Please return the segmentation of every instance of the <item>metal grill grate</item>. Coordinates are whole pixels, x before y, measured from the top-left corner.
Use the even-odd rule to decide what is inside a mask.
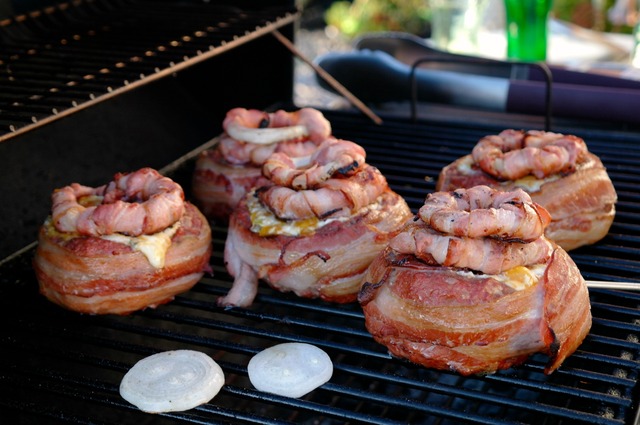
[[[39,11],[0,21],[0,141],[29,130],[126,91],[174,73],[254,39],[292,22],[297,15],[296,10],[284,7],[253,10],[245,10],[217,5],[212,2],[185,1],[105,0],[81,0],[65,3]]]
[[[263,285],[251,309],[221,309],[215,306],[215,298],[227,292],[231,281],[222,263],[225,228],[214,227],[213,277],[204,278],[194,289],[167,305],[123,317],[83,317],[54,306],[39,295],[30,264],[31,250],[0,264],[0,319],[4,326],[0,341],[4,361],[0,363],[0,402],[3,420],[15,423],[169,424],[192,423],[342,424],[346,423],[481,424],[637,424],[640,336],[640,293],[592,289],[593,329],[583,344],[551,377],[543,374],[546,357],[534,356],[522,366],[488,376],[462,377],[456,374],[425,369],[388,356],[385,348],[375,343],[366,330],[359,305],[334,305],[275,292]],[[503,129],[480,125],[454,125],[439,123],[412,123],[387,118],[383,126],[374,126],[364,118],[346,113],[326,112],[337,137],[353,140],[366,147],[369,162],[379,167],[395,190],[404,196],[415,211],[430,190],[441,167],[467,153],[479,137]],[[591,131],[587,133],[572,131],[586,138],[591,150],[602,158],[619,193],[618,213],[610,234],[597,245],[576,250],[571,254],[587,279],[640,281],[638,255],[640,232],[636,219],[640,205],[639,175],[640,135]],[[192,348],[212,355],[226,372],[226,386],[210,403],[187,412],[151,415],[139,412],[118,396],[118,385],[125,372],[139,359],[160,350]],[[266,347],[285,341],[307,342],[325,349],[334,361],[335,371],[331,381],[301,399],[291,399],[257,392],[248,381],[246,367],[251,356]],[[173,165],[174,173],[191,173],[189,160]]]

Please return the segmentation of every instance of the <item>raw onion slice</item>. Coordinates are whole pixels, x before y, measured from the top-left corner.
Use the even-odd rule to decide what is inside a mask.
[[[224,383],[224,373],[218,364],[204,353],[190,350],[175,350],[158,353],[145,358],[136,363],[125,375],[120,386],[120,394],[123,398],[143,411],[153,413],[187,410],[208,402],[219,392]]]
[[[302,397],[331,379],[333,371],[333,364],[329,356],[321,349],[313,345],[301,343],[283,343],[263,350],[250,359],[248,366],[249,379],[256,389],[273,394],[296,398]]]

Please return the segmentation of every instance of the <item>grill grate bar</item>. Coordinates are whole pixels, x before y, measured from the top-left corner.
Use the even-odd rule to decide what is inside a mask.
[[[363,329],[355,329],[337,325],[329,325],[320,321],[307,320],[301,319],[293,315],[282,315],[261,313],[257,313],[250,310],[238,310],[231,310],[228,314],[247,319],[264,322],[285,322],[289,325],[294,326],[303,326],[312,329],[329,331],[338,334],[344,334],[355,337],[363,337],[367,338],[370,335]],[[203,304],[197,301],[193,302],[185,299],[180,299],[175,301],[183,306],[195,308],[201,307]],[[208,310],[212,309],[209,303]],[[335,314],[335,309],[330,313]]]
[[[12,87],[21,87],[27,91],[31,86],[28,81],[34,81],[47,87],[56,87],[60,88],[68,86],[74,82],[79,85],[97,79],[107,85],[119,85],[132,76],[143,74],[154,73],[156,69],[164,65],[159,61],[153,62],[148,60],[138,61],[134,59],[128,60],[126,64],[121,62],[102,62],[56,61],[44,61],[40,59],[11,70],[10,79],[14,75],[20,75],[19,79],[12,79],[7,86]],[[51,76],[50,69],[63,68],[65,72]],[[58,78],[50,82],[51,77]]]
[[[83,379],[77,379],[73,376],[69,375],[52,374],[51,370],[44,369],[31,371],[22,379],[16,379],[13,383],[16,389],[26,389],[31,392],[46,392],[57,396],[74,398],[79,402],[88,403],[128,412],[133,412],[137,409],[123,400],[119,395],[117,386],[109,385],[107,383]],[[62,420],[69,421],[68,413],[51,409],[41,409],[35,410],[38,414]],[[194,420],[198,417],[189,411],[188,413],[164,413],[165,417],[196,423],[201,421]],[[72,422],[92,424],[96,423],[94,418],[77,416]],[[12,370],[11,376],[18,376],[16,372]],[[9,406],[15,409],[18,406]]]
[[[534,355],[522,366],[488,376],[463,377],[453,373],[426,369],[392,357],[365,332],[362,310],[355,305],[335,305],[279,293],[262,285],[252,308],[226,310],[217,306],[214,299],[228,290],[232,282],[223,265],[224,226],[214,227],[213,277],[203,278],[192,290],[177,297],[172,303],[125,317],[84,317],[58,308],[38,295],[30,264],[31,251],[0,267],[0,317],[13,325],[0,338],[0,348],[12,360],[0,366],[0,388],[2,403],[8,403],[14,393],[29,394],[41,407],[32,414],[26,402],[10,411],[29,418],[68,417],[87,424],[94,414],[107,423],[140,423],[150,418],[118,398],[118,383],[127,369],[143,356],[167,349],[191,348],[210,353],[223,368],[227,379],[222,391],[212,402],[186,413],[154,416],[159,423],[319,423],[330,425],[347,422],[387,424],[404,423],[449,425],[463,423],[492,424],[633,424],[638,404],[640,365],[640,293],[608,290],[591,290],[593,328],[581,347],[550,377],[543,374],[546,356]],[[366,148],[369,162],[379,167],[391,184],[416,209],[435,185],[434,179],[440,168],[468,151],[480,133],[492,134],[496,129],[470,125],[452,128],[451,143],[446,133],[447,127],[429,122],[413,124],[391,118],[375,129],[361,117],[342,113],[325,112],[337,137],[353,140]],[[251,356],[266,347],[285,341],[308,342],[328,351],[336,367],[331,381],[299,400],[266,394],[252,388],[245,368]],[[571,253],[585,275],[640,281],[637,259],[640,243],[634,216],[638,209],[636,189],[632,186],[640,171],[630,168],[621,173],[610,173],[616,186],[621,179],[629,188],[619,192],[621,201],[612,234],[599,244]],[[605,152],[607,138],[596,133],[593,140],[602,140],[591,150]],[[639,138],[615,135],[623,143],[637,143]],[[638,150],[629,149],[630,162]]]
[[[39,421],[33,423],[51,423],[56,420],[72,423],[80,425],[107,425],[107,423],[100,420],[96,420],[92,418],[82,417],[77,417],[63,413],[59,408],[50,408],[44,407],[36,403],[21,402],[14,402],[10,403],[0,399],[0,407],[1,405],[4,413],[5,411],[9,415],[13,412],[30,412],[31,416],[35,417],[33,421]]]
[[[81,0],[2,22],[0,28],[0,86],[7,86],[15,95],[24,89],[25,97],[17,102],[0,98],[0,102],[8,114],[20,112],[23,105],[46,110],[34,120],[18,120],[0,127],[0,141],[19,134],[45,122],[60,118],[52,111],[60,105],[52,105],[47,96],[29,97],[33,87],[41,87],[45,90],[63,92],[72,86],[74,92],[86,93],[65,106],[65,115],[99,101],[106,100],[113,91],[129,90],[182,69],[189,63],[195,63],[216,55],[235,45],[244,43],[290,23],[295,19],[297,11],[291,8],[246,11],[203,2],[148,2],[141,0],[112,2],[89,0]]]
[[[608,375],[583,369],[573,368],[569,370],[562,369],[554,372],[569,379],[578,378],[583,382],[592,385],[610,385],[631,391],[635,385],[635,379]],[[516,387],[522,387],[524,382],[514,377],[502,375],[489,375],[485,379],[498,382]],[[595,400],[605,398],[614,404],[632,406],[633,402],[630,396],[622,401],[616,400],[608,395],[600,392],[593,392],[591,398]],[[528,380],[524,384],[524,388],[537,389],[543,390],[542,382],[537,382],[532,385]],[[537,366],[529,364],[524,364],[525,368],[541,371],[542,365]]]
[[[255,337],[263,337],[279,341],[291,340],[291,335],[284,332],[279,332],[269,329],[265,330],[251,326],[239,325],[231,323],[219,321],[206,321],[196,317],[166,315],[155,312],[147,313],[156,318],[161,318],[171,322],[188,324],[228,332],[237,335],[243,335]],[[359,347],[354,347],[344,343],[328,341],[317,337],[306,337],[300,336],[295,340],[298,342],[303,342],[336,350],[347,351],[356,354],[386,359],[390,358],[388,354],[377,351]],[[164,331],[155,330],[144,327],[134,328],[128,328],[124,327],[119,329],[135,330],[135,333],[140,334],[147,333],[151,335],[162,336],[171,336],[177,338],[181,338],[188,342],[189,338],[184,338],[181,336],[165,333]],[[305,328],[313,331],[320,327],[316,322],[311,326],[306,322]],[[282,317],[280,322],[285,322],[289,325],[295,325],[295,323],[291,323],[289,317]],[[252,354],[257,353],[258,349],[253,349]],[[300,320],[298,324],[305,323]],[[350,336],[357,336],[352,333]],[[343,330],[343,332],[348,332],[348,330]]]
[[[453,396],[463,396],[471,400],[476,400],[493,401],[481,392],[459,390],[451,387],[443,387],[437,384],[433,385],[427,385],[423,382],[400,378],[396,375],[391,375],[384,377],[384,375],[376,376],[372,376],[377,372],[366,371],[364,374],[360,372],[360,376],[369,378],[374,377],[380,380],[384,380],[391,384],[408,383],[413,386],[419,386],[422,391],[426,389],[439,392]],[[138,335],[148,335],[160,337],[192,344],[196,343],[206,346],[229,351],[237,351],[241,350],[237,346],[225,344],[220,345],[216,344],[212,345],[207,343],[206,339],[192,337],[174,333],[169,331],[151,332],[145,327],[139,328],[132,327],[127,324],[120,326],[121,322],[114,327],[110,324],[106,324],[110,327]],[[100,339],[92,341],[92,337],[87,341],[87,336],[79,334],[77,335],[68,335],[65,333],[64,337],[73,340],[77,339],[92,343],[106,344],[107,347],[119,339],[111,341]],[[161,319],[173,323],[189,323],[190,319],[186,320],[165,314],[160,315],[153,311],[148,314],[155,319]],[[380,402],[383,401],[397,408],[404,408],[412,406],[412,402],[407,402],[398,404],[394,397],[386,398],[381,396],[375,399]],[[196,327],[210,327],[209,323],[203,321],[196,316],[192,323]],[[523,402],[524,406],[517,406],[521,408],[532,409],[532,412],[539,411],[537,406],[528,402]],[[511,407],[513,406],[513,401],[499,397],[495,400],[498,404],[503,403]],[[433,410],[423,406],[418,409],[431,414],[442,414],[439,409]],[[75,353],[57,353],[57,355],[69,358],[81,358]],[[542,408],[548,413],[557,415],[564,410]],[[342,371],[358,372],[358,369],[354,369],[342,366],[337,367]],[[535,389],[542,391],[549,392],[549,388],[543,385]],[[93,360],[104,367],[104,361],[82,358],[83,361]],[[511,385],[523,385],[516,380],[506,381]],[[370,393],[364,389],[361,395],[364,398],[370,397]],[[464,415],[466,420],[473,422],[473,416]],[[249,348],[245,350],[247,354],[251,354],[256,351]],[[565,395],[571,395],[575,390],[568,389],[569,391],[565,391]],[[598,401],[610,402],[609,398],[605,397]],[[236,370],[245,370],[241,366],[236,366]],[[488,422],[484,419],[481,423],[501,423],[499,422]],[[585,396],[584,392],[578,392],[583,399]],[[345,390],[345,394],[353,394],[353,392]],[[333,387],[329,386],[326,390],[335,390]],[[225,370],[230,370],[229,365],[225,365]],[[117,349],[122,349],[121,345],[117,343]],[[238,329],[231,329],[232,332],[238,332]],[[116,369],[124,369],[124,366],[120,366]],[[151,354],[146,349],[144,354]],[[272,332],[267,335],[273,337]],[[376,420],[371,423],[378,423]],[[457,418],[457,413],[453,416]],[[470,393],[474,396],[469,397]],[[97,320],[98,323],[103,320]],[[312,343],[316,341],[309,341]]]
[[[377,417],[331,406],[320,406],[300,400],[288,398],[270,394],[265,394],[260,392],[239,387],[226,386],[225,390],[235,395],[259,402],[267,402],[284,407],[292,408],[298,410],[305,410],[322,414],[327,414],[336,418],[342,421],[355,421],[359,423],[384,424],[402,423],[397,421],[381,420]],[[333,390],[338,386],[327,385],[322,389]]]
[[[539,404],[528,401],[521,401],[507,400],[503,397],[490,395],[484,392],[470,389],[460,388],[422,381],[386,374],[373,370],[365,370],[357,368],[346,368],[341,365],[341,370],[372,379],[402,384],[420,389],[464,398],[469,400],[489,402],[510,407],[515,407],[535,412],[541,408]],[[502,375],[490,375],[485,378],[496,382],[512,386],[516,388],[546,392],[551,396],[568,397],[572,396],[585,397],[593,401],[605,402],[627,407],[631,405],[632,399],[623,399],[618,397],[566,387],[551,386],[540,382],[529,381],[525,382],[521,380]],[[633,387],[633,382],[625,382],[628,386]]]
[[[466,423],[491,424],[507,424],[509,421],[496,418],[487,418],[481,414],[465,411],[458,411],[450,409],[445,406],[440,406],[423,402],[417,400],[403,399],[396,397],[376,394],[368,391],[355,391],[345,387],[338,388],[334,385],[326,385],[343,396],[347,396],[368,398],[373,402],[388,404],[391,409],[407,409],[414,412],[421,412],[427,415],[432,415],[457,421],[463,421]]]
[[[249,334],[255,336],[262,336],[276,340],[285,340],[286,336],[267,330],[257,330],[251,327],[232,325],[222,322],[205,320],[196,315],[181,316],[155,311],[148,311],[143,314],[156,320],[160,320],[170,323],[188,324],[200,328],[223,330],[236,334]],[[192,344],[211,345],[206,339],[169,331],[164,329],[152,329],[142,326],[133,326],[127,323],[116,322],[107,324],[111,328],[135,334],[146,334]],[[571,388],[553,388],[541,383],[524,383],[503,377],[493,378],[528,388],[535,388],[541,391],[560,392],[567,395],[577,392]],[[377,354],[367,351],[359,350],[359,348],[346,345],[328,344],[322,341],[307,338],[306,342],[353,353],[371,356]],[[228,344],[215,342],[215,348],[224,350],[241,352],[245,354],[255,354],[257,350],[233,344]],[[595,359],[604,363],[615,363],[617,367],[638,368],[636,364],[626,360],[602,356]],[[282,317],[281,321],[286,322],[290,325],[304,326],[314,331],[318,328],[318,322],[299,320],[292,322],[286,317]],[[624,344],[620,341],[616,344],[615,339],[609,338],[608,344],[623,348],[638,348],[638,344]],[[243,316],[252,318],[256,322],[261,322],[266,318],[262,315],[255,315],[247,310]],[[188,302],[191,307],[200,310],[208,310],[206,303]],[[89,338],[100,344],[110,345],[109,341],[89,336]],[[350,336],[369,338],[365,333],[355,331]],[[628,380],[620,380],[616,383],[633,386],[635,382]],[[79,335],[71,335],[71,339],[81,339],[86,340],[87,336]],[[179,305],[185,305],[183,297],[180,297],[174,302]],[[587,394],[580,394],[586,399],[594,396]],[[608,338],[600,336],[601,341]],[[449,390],[453,395],[456,391]],[[348,328],[341,332],[348,332]],[[389,358],[387,354],[382,358]],[[621,404],[628,403],[621,400]],[[580,352],[575,355],[580,357]],[[610,323],[607,327],[613,327]],[[398,380],[395,376],[392,380]],[[117,348],[122,348],[117,344]],[[586,374],[581,377],[586,378]]]

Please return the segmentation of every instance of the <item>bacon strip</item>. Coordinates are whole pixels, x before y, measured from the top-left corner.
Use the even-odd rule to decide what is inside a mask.
[[[278,236],[262,237],[251,231],[251,219],[244,200],[231,216],[225,248],[225,261],[228,271],[235,279],[230,293],[218,301],[219,305],[234,306],[249,306],[252,302],[260,279],[282,292],[292,291],[300,297],[319,298],[334,302],[354,302],[359,289],[362,277],[370,263],[412,215],[403,198],[388,189],[378,200],[379,207],[354,216],[345,222],[336,221],[321,227],[311,236],[302,237],[290,236]],[[247,273],[246,267],[252,268],[256,274]]]
[[[557,369],[567,356],[575,351],[589,331],[591,323],[590,307],[586,285],[565,251],[557,249],[549,261],[544,279],[529,288],[516,291],[487,275],[472,275],[447,267],[429,266],[409,255],[400,255],[389,248],[374,261],[365,276],[365,284],[358,297],[365,314],[366,326],[376,341],[386,346],[393,355],[404,358],[423,366],[455,371],[464,375],[495,372],[521,363],[534,353],[547,353],[550,360],[545,372],[550,373]]]
[[[205,217],[192,205],[187,203],[185,213],[180,222],[180,227],[174,236],[166,255],[164,267],[156,270],[141,252],[132,250],[129,246],[97,237],[73,237],[69,239],[55,233],[48,232],[46,226],[42,227],[39,234],[39,242],[34,261],[34,267],[41,293],[53,302],[71,310],[91,314],[125,314],[171,301],[176,294],[186,291],[195,285],[209,267],[209,260],[211,253],[211,231]]]

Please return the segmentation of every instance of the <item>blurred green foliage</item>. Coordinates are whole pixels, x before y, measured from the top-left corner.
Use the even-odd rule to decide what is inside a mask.
[[[553,16],[561,20],[568,21],[583,27],[607,32],[630,33],[633,31],[632,25],[619,24],[613,23],[608,19],[608,12],[615,4],[617,0],[553,0],[552,11]]]
[[[428,34],[430,16],[427,0],[354,0],[352,1],[336,1],[326,10],[325,17],[327,24],[335,27],[343,34],[348,37],[353,37],[367,32],[390,31],[400,31],[422,36]]]
[[[331,3],[327,8],[324,15],[326,24],[336,27],[344,35],[348,37],[354,37],[364,33],[384,31],[398,31],[411,33],[420,36],[428,36],[430,15],[428,0],[338,0]],[[602,31],[628,33],[632,33],[632,27],[628,25],[615,25],[607,17],[608,12],[617,0],[553,0],[552,7],[552,15],[557,18],[566,21],[588,28]]]

